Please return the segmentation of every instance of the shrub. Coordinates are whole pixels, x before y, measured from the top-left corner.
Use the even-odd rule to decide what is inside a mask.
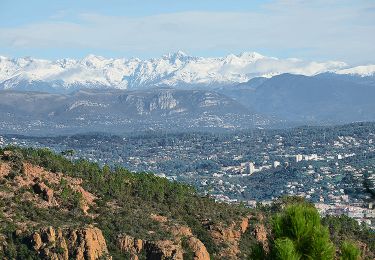
[[[11,168],[10,172],[7,177],[8,178],[13,179],[17,176],[22,176],[24,173],[23,161],[23,157],[22,153],[18,151],[15,151],[11,153],[8,160],[9,160]]]
[[[341,260],[356,260],[360,259],[360,251],[358,247],[352,243],[347,241],[345,241],[341,246]]]

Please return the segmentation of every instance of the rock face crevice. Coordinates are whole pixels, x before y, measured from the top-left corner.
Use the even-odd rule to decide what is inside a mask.
[[[111,259],[107,247],[106,242],[102,233],[101,230],[93,226],[89,226],[79,229],[70,229],[64,230],[60,228],[47,227],[33,233],[30,238],[32,247],[41,259],[67,260],[69,259],[82,260]]]

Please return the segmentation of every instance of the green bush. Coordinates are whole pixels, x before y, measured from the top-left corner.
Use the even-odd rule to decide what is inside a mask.
[[[9,179],[13,179],[17,176],[21,176],[24,174],[23,159],[24,161],[23,155],[22,153],[16,150],[9,155],[8,160],[10,164],[11,168],[11,169],[7,177]]]
[[[330,231],[331,239],[339,249],[345,241],[359,241],[366,244],[368,247],[368,258],[375,259],[375,232],[365,225],[361,224],[361,225],[354,219],[344,215],[339,216],[327,216],[322,219],[322,223],[328,227]]]
[[[356,260],[360,259],[360,249],[354,244],[350,242],[346,241],[341,245],[341,260]]]

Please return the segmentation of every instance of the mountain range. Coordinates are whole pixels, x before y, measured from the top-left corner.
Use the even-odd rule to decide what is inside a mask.
[[[255,77],[264,77],[269,78],[278,74],[289,73],[310,76],[326,72],[334,72],[338,74],[350,74],[362,76],[369,76],[375,73],[375,65],[361,66],[351,68],[346,63],[337,61],[317,62],[307,62],[296,58],[282,59],[264,56],[255,52],[247,52],[237,55],[231,54],[224,57],[212,58],[207,58],[190,56],[181,51],[175,53],[165,55],[159,58],[144,60],[138,58],[124,59],[105,58],[100,56],[90,55],[80,60],[70,59],[62,59],[54,61],[39,59],[28,57],[14,59],[0,56],[0,89],[27,90],[54,92],[66,92],[83,88],[95,88],[136,89],[154,87],[213,87],[236,84],[246,82]]]
[[[317,124],[348,123],[358,121],[375,121],[375,76],[367,76],[345,75],[331,73],[324,73],[313,76],[296,75],[287,73],[268,78],[255,78],[246,83],[243,83],[233,87],[220,88],[218,91],[227,96],[231,97],[241,104],[259,113],[277,118],[289,122],[294,122],[298,124]]]
[[[41,134],[56,134],[99,131],[101,132],[122,133],[136,131],[163,130],[182,130],[187,131],[196,130],[233,129],[253,127],[255,123],[263,124],[251,110],[233,99],[216,91],[162,88],[154,88],[146,90],[119,90],[113,89],[79,90],[66,94],[57,93],[25,92],[7,90],[0,92],[0,132],[4,133]]]
[[[349,123],[357,121],[375,121],[375,65],[350,68],[345,63],[339,62],[308,63],[295,59],[280,59],[263,56],[257,53],[245,53],[218,58],[206,58],[192,57],[180,52],[155,59],[146,60],[134,59],[108,59],[91,55],[81,60],[66,59],[55,61],[51,61],[28,58],[11,59],[0,56],[0,132],[5,133],[42,134],[63,134],[92,131],[111,132],[119,134],[124,132],[158,130],[178,131],[242,129],[256,127],[283,127],[292,125]]]

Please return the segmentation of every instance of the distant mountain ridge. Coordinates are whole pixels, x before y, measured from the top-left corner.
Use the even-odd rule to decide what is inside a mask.
[[[207,58],[190,56],[181,51],[175,53],[162,56],[163,57],[143,60],[137,58],[125,59],[119,59],[105,58],[100,56],[90,55],[80,60],[70,59],[63,59],[52,61],[27,57],[14,59],[0,56],[0,89],[7,89],[33,91],[58,92],[62,93],[84,88],[97,89],[137,89],[155,87],[213,87],[236,84],[246,82],[255,77],[264,77],[269,78],[276,75],[287,73],[300,74],[310,76],[325,72],[335,72],[339,74],[350,74],[362,76],[369,76],[375,73],[375,65],[363,66],[351,68],[343,62],[336,61],[318,62],[308,62],[297,59],[281,59],[264,56],[255,52],[247,52],[236,55],[231,54],[224,57],[212,58]]]
[[[184,90],[161,88],[155,88],[146,90],[95,90],[89,89],[76,91],[68,94],[35,92],[5,91],[0,91],[0,133],[31,133],[39,135],[44,133],[53,134],[85,132],[99,132],[122,133],[137,131],[164,130],[168,131],[179,130],[190,131],[207,129],[211,130],[220,129],[232,129],[253,127],[257,120],[263,120],[248,108],[228,97],[215,91],[201,90]]]
[[[360,77],[355,75],[345,75],[333,73],[324,73],[313,76],[296,75],[287,73],[268,78],[258,77],[244,83],[218,87],[194,89],[195,88],[160,87],[126,90],[109,88],[81,89],[65,93],[53,93],[32,91],[0,90],[0,133],[42,134],[46,133],[63,134],[94,131],[116,133],[123,133],[133,131],[197,131],[229,130],[259,127],[285,127],[304,124],[321,125],[340,124],[361,121],[375,121],[375,76]]]
[[[254,111],[263,115],[271,116],[289,122],[295,122],[298,124],[321,124],[344,123],[359,121],[375,121],[375,76],[370,76],[360,77],[353,75],[345,75],[333,73],[324,73],[313,76],[296,75],[287,73],[275,76],[269,79],[263,78],[255,78],[246,83],[243,83],[231,88],[223,88],[218,91],[232,98],[243,105],[249,107]]]
[[[349,123],[359,121],[375,121],[375,65],[350,68],[343,62],[328,62],[324,63],[306,62],[295,59],[280,59],[263,56],[257,53],[245,53],[218,58],[205,58],[188,56],[182,51],[155,59],[144,60],[136,59],[108,59],[91,55],[81,60],[66,59],[51,61],[29,58],[11,59],[0,56],[0,131],[9,133],[42,134],[48,132],[62,134],[93,131],[121,133],[132,131],[166,130],[170,131],[191,130],[227,130],[257,127],[280,127],[305,124],[326,124]]]

